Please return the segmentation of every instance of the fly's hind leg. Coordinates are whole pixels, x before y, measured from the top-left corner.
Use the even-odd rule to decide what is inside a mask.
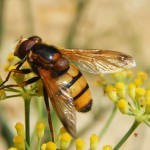
[[[5,88],[16,87],[22,87],[33,83],[39,80],[41,78],[39,77],[34,77],[30,79],[17,84],[12,84],[0,87],[0,90]]]
[[[22,70],[16,69],[12,69],[8,74],[6,78],[0,85],[0,87],[2,86],[9,80],[11,73],[25,74],[27,74],[31,73],[31,70],[29,69],[20,69]],[[2,88],[0,88],[0,89],[1,89]]]
[[[55,142],[55,138],[54,131],[52,123],[52,121],[50,113],[50,109],[48,97],[48,94],[44,86],[43,89],[44,99],[47,111],[48,117],[48,122],[51,134],[52,138],[52,141]]]

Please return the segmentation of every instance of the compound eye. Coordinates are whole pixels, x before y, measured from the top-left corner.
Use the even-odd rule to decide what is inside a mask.
[[[34,36],[30,37],[27,39],[35,41],[37,43],[43,42],[42,41],[42,39],[38,36]]]
[[[35,41],[31,40],[26,40],[21,43],[22,44],[17,45],[16,49],[14,53],[14,55],[21,59],[22,59],[26,56],[30,49],[31,51],[32,47],[37,43]]]

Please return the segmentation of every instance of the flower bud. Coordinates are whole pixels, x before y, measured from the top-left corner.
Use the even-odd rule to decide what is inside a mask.
[[[25,146],[24,137],[22,136],[15,136],[13,139],[13,141],[15,145],[15,146],[17,149],[18,150],[25,150]]]
[[[64,150],[63,149],[65,150],[66,149],[69,147],[72,137],[66,132],[67,133],[63,133],[61,137],[60,144],[60,149]]]
[[[116,102],[118,99],[117,92],[115,88],[111,85],[108,85],[105,90],[110,100],[113,100],[111,101]]]
[[[18,124],[17,122],[15,126],[18,136],[24,136],[24,127],[22,123],[18,122]]]
[[[92,134],[90,138],[90,150],[96,150],[98,146],[99,140],[100,140],[98,136],[96,134]]]
[[[46,149],[44,150],[56,150],[57,149],[57,145],[53,142],[50,142],[46,143]]]
[[[119,109],[121,113],[126,114],[128,114],[129,110],[129,106],[127,101],[125,99],[121,99],[117,102],[119,103],[117,104]]]
[[[44,134],[45,124],[45,123],[41,121],[42,122],[38,122],[36,125],[36,134],[38,138],[38,139],[42,138]]]
[[[8,61],[11,62],[16,58],[13,53],[10,53],[7,58]]]
[[[122,82],[126,80],[127,78],[127,71],[120,71],[122,72],[117,72],[112,74],[112,77],[118,82]]]
[[[140,87],[138,86],[142,85],[143,81],[142,82],[141,78],[135,78],[134,83],[136,86],[136,87]]]
[[[146,92],[144,88],[136,88],[136,98],[137,100],[146,94]]]
[[[128,93],[131,99],[134,100],[135,98],[136,85],[134,83],[130,83],[128,86]]]
[[[44,143],[43,145],[42,143],[41,150],[46,150],[46,143]]]
[[[104,145],[106,146],[103,146],[102,150],[113,150],[112,147],[113,146],[108,145]]]
[[[121,82],[117,82],[115,88],[116,86],[117,91],[117,95],[121,98],[125,98],[126,94],[125,84]]]
[[[57,140],[60,141],[61,141],[61,138],[63,134],[67,132],[65,128],[63,126],[60,130],[59,135],[58,133]]]
[[[85,142],[80,138],[78,138],[75,143],[76,145],[76,150],[85,150]]]
[[[138,79],[139,78],[144,82],[146,79],[147,81],[148,75],[147,73],[143,71],[139,71],[137,74]]]

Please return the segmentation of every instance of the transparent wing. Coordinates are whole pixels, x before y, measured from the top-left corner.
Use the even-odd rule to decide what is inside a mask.
[[[45,88],[48,93],[49,97],[54,108],[62,123],[68,132],[74,137],[75,137],[76,133],[76,111],[73,103],[73,99],[70,94],[70,91],[62,85],[60,83],[58,86],[57,81],[57,79],[52,77],[50,71],[42,69],[38,69],[38,71],[39,73]]]
[[[69,58],[77,61],[79,68],[85,71],[96,74],[103,73],[110,73],[117,72],[134,67],[135,66],[136,66],[135,60],[130,56],[124,53],[119,52],[115,51],[107,50],[95,50],[91,49],[87,50],[81,49],[61,49],[62,54]]]

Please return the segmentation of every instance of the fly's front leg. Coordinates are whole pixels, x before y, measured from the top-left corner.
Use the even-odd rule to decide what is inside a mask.
[[[52,123],[52,121],[50,113],[50,109],[48,97],[48,94],[44,86],[43,89],[44,99],[47,111],[48,117],[48,122],[51,134],[52,138],[52,141],[55,142],[55,138],[54,131]]]
[[[27,74],[31,72],[31,70],[29,69],[20,69],[22,70],[18,69],[23,65],[26,60],[26,56],[25,58],[16,64],[17,65],[16,69],[12,69],[8,74],[6,78],[0,85],[0,87],[6,83],[9,79],[11,74],[11,73],[15,72],[13,73]]]

